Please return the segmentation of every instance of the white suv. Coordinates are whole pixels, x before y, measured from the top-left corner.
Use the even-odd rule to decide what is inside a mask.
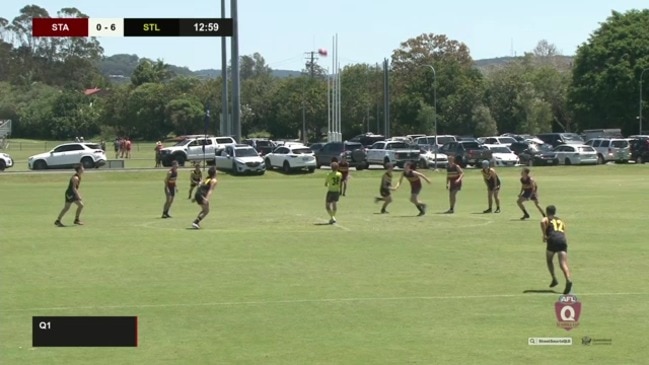
[[[205,158],[208,162],[213,160],[216,152],[226,146],[236,145],[236,141],[231,137],[195,136],[191,136],[170,147],[164,148],[160,151],[161,155],[161,161],[163,166],[171,166],[172,161],[177,161],[179,165],[183,166],[186,161],[201,161]]]
[[[14,163],[13,160],[10,155],[9,155],[5,153],[0,153],[0,171],[4,171],[7,167],[8,168],[12,167]]]
[[[586,142],[585,144],[592,147],[596,150],[598,157],[598,163],[603,164],[612,161],[626,163],[630,160],[630,145],[628,140],[624,139],[598,138],[593,138]]]
[[[39,170],[51,168],[71,168],[76,165],[81,164],[86,168],[94,168],[102,166],[106,163],[107,159],[105,152],[101,148],[99,144],[91,143],[66,143],[58,146],[48,152],[35,155],[28,158],[28,167],[33,170]]]

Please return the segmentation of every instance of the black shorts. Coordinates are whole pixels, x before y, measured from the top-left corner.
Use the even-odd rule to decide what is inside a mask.
[[[346,173],[341,173],[342,175],[342,180],[340,180],[344,182],[348,181],[348,172],[344,172]]]
[[[554,253],[559,252],[567,252],[567,241],[564,239],[548,239],[546,247],[546,250]]]
[[[462,182],[459,182],[459,183],[451,181],[449,185],[449,191],[453,192],[454,191],[461,191],[462,187]]]
[[[411,195],[419,195],[421,191],[422,187],[421,185],[417,185],[415,186],[411,186]]]
[[[197,181],[190,181],[190,185],[191,187],[195,187],[199,185],[201,183]]]
[[[72,203],[80,200],[75,194],[71,194],[65,193],[65,202],[68,203]]]
[[[381,188],[380,191],[380,196],[383,197],[387,197],[391,196],[391,190],[386,188]]]
[[[336,192],[328,191],[326,195],[326,201],[327,203],[331,203],[338,202],[339,200],[340,193],[338,192]]]
[[[203,195],[198,194],[194,196],[196,203],[201,206],[207,201]]]
[[[169,196],[174,197],[176,192],[176,187],[174,186],[166,186],[165,189],[165,194]]]
[[[501,186],[499,182],[497,183],[489,183],[487,184],[489,192],[490,191],[495,191],[500,190]]]
[[[524,191],[521,197],[527,200],[538,201],[537,197],[535,192],[531,191]]]

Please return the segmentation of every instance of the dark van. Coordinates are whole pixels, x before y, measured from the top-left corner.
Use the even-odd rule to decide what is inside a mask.
[[[554,147],[564,144],[577,144],[584,145],[584,140],[578,134],[572,133],[545,133],[535,136],[541,140],[545,143],[552,145]]]

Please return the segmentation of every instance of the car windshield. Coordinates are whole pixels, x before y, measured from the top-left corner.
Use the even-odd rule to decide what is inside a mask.
[[[408,143],[404,142],[391,142],[393,143],[389,143],[386,145],[386,149],[394,150],[401,149],[408,149],[409,147]]]
[[[500,143],[507,144],[515,143],[516,141],[517,140],[511,137],[499,137],[499,139]]]
[[[312,150],[309,148],[295,148],[291,151],[295,154],[308,154],[312,153]]]
[[[629,146],[629,145],[628,141],[624,140],[614,140],[612,141],[611,142],[611,147],[620,148],[625,148]]]
[[[509,148],[505,147],[491,147],[490,150],[495,153],[510,153],[512,152]]]
[[[184,146],[190,143],[191,140],[190,139],[187,139],[183,140],[173,145],[176,146]]]
[[[91,144],[87,143],[85,144],[88,148],[93,149],[101,149],[100,145],[98,144]]]
[[[437,136],[438,144],[442,145],[451,142],[455,142],[455,138],[447,136],[443,137],[442,137]],[[434,142],[434,139],[433,141],[431,144],[435,143]]]
[[[589,146],[585,146],[583,147],[579,147],[579,150],[583,152],[592,152],[596,151],[591,147]]]
[[[462,143],[465,149],[481,149],[481,147],[479,143],[475,142],[464,142]]]
[[[237,148],[235,151],[235,155],[238,157],[253,157],[258,156],[258,153],[252,148]]]

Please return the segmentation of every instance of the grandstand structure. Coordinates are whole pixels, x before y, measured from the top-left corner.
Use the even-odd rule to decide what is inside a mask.
[[[11,134],[12,130],[12,121],[10,120],[0,120],[0,149],[6,149],[8,145],[8,139]]]

